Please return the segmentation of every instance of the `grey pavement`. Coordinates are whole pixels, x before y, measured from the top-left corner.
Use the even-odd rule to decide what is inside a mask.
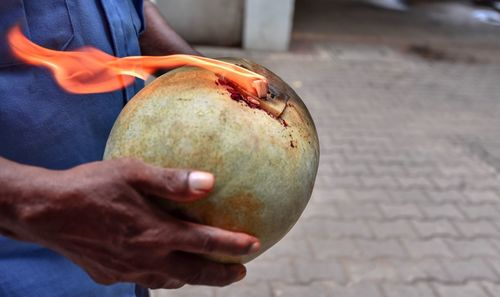
[[[500,37],[500,28],[467,21],[458,23],[452,18],[431,22],[424,12],[403,14],[350,5],[326,7],[299,3],[293,50],[288,53],[246,52],[228,49],[200,48],[207,54],[213,56],[246,56],[269,67],[290,83],[306,102],[316,122],[321,142],[321,162],[315,189],[309,205],[299,222],[283,240],[259,258],[248,264],[248,278],[227,288],[187,287],[173,291],[154,291],[156,297],[178,296],[257,296],[262,297],[315,296],[390,297],[394,296],[451,297],[500,297]],[[362,21],[354,22],[357,16],[363,16]],[[449,11],[457,11],[457,6],[452,5]],[[329,21],[331,14],[340,18]]]

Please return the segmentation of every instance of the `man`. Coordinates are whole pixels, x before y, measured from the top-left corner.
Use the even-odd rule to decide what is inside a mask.
[[[143,86],[140,82],[117,92],[89,95],[75,95],[66,93],[57,86],[48,71],[22,64],[11,55],[5,41],[6,32],[14,25],[20,24],[29,38],[40,45],[57,50],[70,50],[91,45],[115,56],[148,55],[162,55],[176,53],[197,54],[183,40],[170,29],[151,2],[138,0],[0,0],[0,233],[6,237],[0,237],[0,296],[18,297],[47,297],[70,296],[123,297],[141,295],[135,284],[151,288],[178,288],[186,284],[223,286],[242,279],[245,274],[244,266],[237,264],[221,264],[204,259],[203,254],[243,255],[255,252],[260,247],[257,239],[251,236],[178,220],[158,210],[150,198],[189,201],[202,198],[214,187],[214,176],[203,172],[157,168],[132,160],[101,161],[106,140],[113,123],[124,104]]]

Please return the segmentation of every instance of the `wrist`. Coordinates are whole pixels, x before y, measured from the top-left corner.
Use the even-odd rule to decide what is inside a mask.
[[[33,211],[40,209],[48,204],[48,200],[57,196],[54,185],[54,176],[56,172],[41,168],[23,165],[0,158],[0,229],[5,235],[24,238],[26,232],[26,220]]]

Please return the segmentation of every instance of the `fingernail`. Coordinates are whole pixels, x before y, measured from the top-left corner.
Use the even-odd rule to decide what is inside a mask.
[[[260,246],[259,242],[254,242],[256,243],[253,243],[250,247],[248,251],[248,254],[253,254],[259,251],[260,247]]]
[[[214,176],[211,174],[206,172],[194,171],[196,172],[191,172],[189,175],[189,186],[191,191],[196,193],[197,192],[207,192],[211,190],[214,184]]]

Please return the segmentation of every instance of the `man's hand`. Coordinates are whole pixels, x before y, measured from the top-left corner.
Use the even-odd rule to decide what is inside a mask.
[[[0,184],[4,181],[22,190],[14,197],[15,190],[0,190],[0,207],[5,207],[0,226],[7,235],[22,240],[35,242],[57,251],[84,268],[95,281],[102,284],[111,284],[117,282],[133,282],[149,288],[178,288],[186,284],[224,286],[242,279],[245,274],[245,266],[238,264],[221,264],[202,258],[202,254],[245,255],[257,251],[259,247],[258,240],[251,236],[179,220],[168,215],[152,203],[152,197],[181,201],[191,201],[201,198],[211,190],[214,184],[213,175],[206,173],[167,169],[149,166],[139,161],[122,159],[88,164],[65,171],[50,171],[33,167],[22,166],[18,177],[7,174],[0,161]]]

